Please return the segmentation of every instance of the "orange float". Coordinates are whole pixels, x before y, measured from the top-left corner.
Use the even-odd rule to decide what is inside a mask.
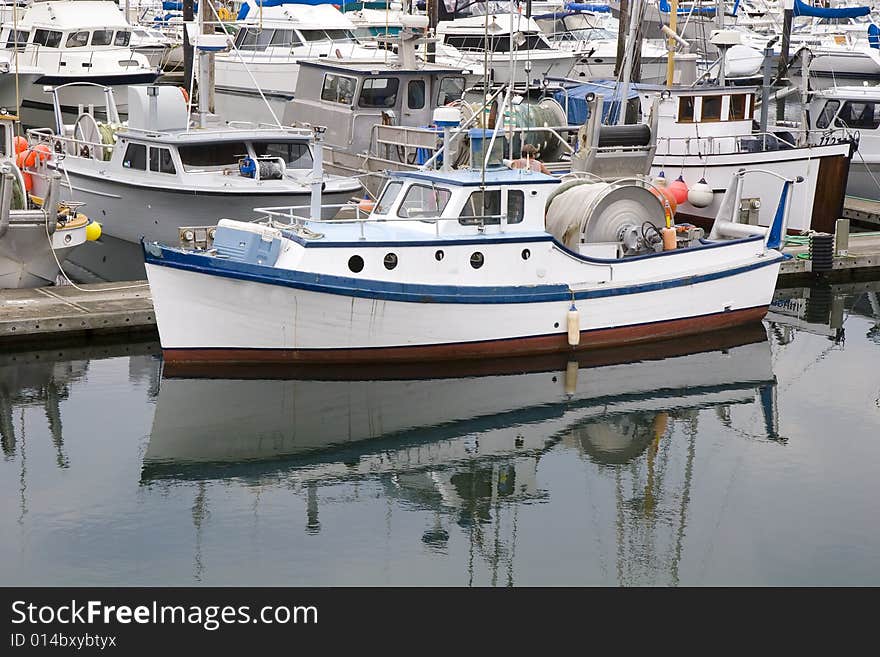
[[[24,183],[25,188],[27,192],[31,192],[33,188],[33,179],[31,174],[27,172],[22,172]]]
[[[34,147],[34,151],[38,159],[42,162],[47,161],[52,155],[52,151],[50,147],[46,144],[41,143]]]
[[[16,155],[22,152],[28,148],[28,140],[21,136],[16,136],[14,140],[14,148]]]

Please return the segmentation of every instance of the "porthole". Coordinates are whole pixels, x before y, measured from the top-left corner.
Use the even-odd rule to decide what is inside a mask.
[[[393,253],[387,253],[384,258],[384,265],[387,270],[393,270],[397,266],[398,262],[398,257]]]
[[[478,269],[482,267],[484,263],[484,257],[482,253],[478,252],[474,252],[470,258],[470,264],[474,269]]]
[[[441,250],[437,250],[435,253],[435,259],[438,261],[442,261],[444,257],[444,252]]]
[[[529,249],[523,249],[521,255],[523,260],[525,260],[529,259],[531,254]]]
[[[364,267],[364,261],[362,257],[358,255],[355,255],[350,257],[348,264],[349,269],[354,273],[358,273],[362,271]]]

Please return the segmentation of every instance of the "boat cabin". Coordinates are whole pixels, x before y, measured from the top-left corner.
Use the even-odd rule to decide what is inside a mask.
[[[753,133],[753,120],[757,118],[756,109],[757,87],[721,87],[668,89],[647,85],[638,85],[643,117],[649,115],[654,97],[659,94],[657,154],[699,154],[726,153],[738,150],[743,137],[751,137]]]
[[[437,28],[437,34],[443,38],[443,43],[464,52],[510,53],[511,31],[514,32],[513,46],[516,51],[551,50],[552,46],[543,34],[535,20],[518,14],[490,15],[488,29],[484,15],[439,22]]]
[[[87,47],[94,49],[129,48],[133,29],[125,20],[121,11],[114,2],[100,1],[76,2],[52,2],[36,3],[14,24],[10,22],[4,24],[0,33],[0,41],[7,50],[43,49],[60,50],[74,50]]]
[[[838,129],[849,129],[872,132],[880,129],[880,90],[870,87],[842,86],[816,92],[809,106],[811,129],[823,131]]]
[[[507,232],[545,232],[544,215],[547,198],[560,182],[559,178],[532,171],[502,167],[490,167],[484,172],[474,169],[461,169],[443,172],[426,170],[402,173],[393,173],[380,194],[372,212],[371,219],[382,221],[418,220],[423,231],[439,235],[488,234]]]
[[[380,126],[426,127],[432,124],[433,109],[460,99],[465,89],[467,70],[426,63],[408,69],[396,63],[386,64],[376,61],[358,61],[340,62],[301,60],[294,98],[285,109],[284,123],[315,124],[327,126],[325,144],[353,153],[367,152],[374,141],[374,127]]]

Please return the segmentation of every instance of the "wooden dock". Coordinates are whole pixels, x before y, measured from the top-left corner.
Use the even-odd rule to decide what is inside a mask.
[[[155,317],[147,281],[122,282],[80,285],[78,289],[72,286],[43,287],[39,288],[0,290],[0,341],[32,342],[37,343],[46,339],[103,334],[155,332]]]
[[[834,256],[832,271],[823,274],[833,277],[855,270],[866,273],[872,270],[880,271],[880,232],[850,234],[846,255]],[[783,251],[793,257],[782,264],[780,272],[780,278],[796,276],[814,275],[818,272],[813,272],[812,262],[809,258],[809,242],[805,240],[804,244],[786,245]]]
[[[842,217],[849,219],[853,225],[870,230],[880,229],[880,201],[875,201],[846,195]]]

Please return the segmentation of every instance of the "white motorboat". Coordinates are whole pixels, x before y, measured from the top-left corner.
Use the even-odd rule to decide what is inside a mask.
[[[133,50],[131,45],[132,29],[115,2],[105,0],[35,2],[13,23],[4,24],[0,33],[0,45],[9,54],[14,53],[16,64],[37,67],[44,74],[21,89],[23,118],[28,125],[45,125],[51,122],[54,100],[44,92],[44,85],[57,86],[75,82],[92,82],[91,86],[78,87],[63,98],[63,112],[75,115],[80,106],[103,104],[102,87],[121,88],[134,84],[153,83],[159,76],[158,69],[151,67],[147,58]],[[127,110],[124,99],[118,109],[123,115]]]
[[[104,224],[103,242],[79,251],[72,262],[105,280],[135,279],[144,276],[138,243],[141,238],[177,241],[180,223],[215,224],[222,216],[243,216],[259,205],[308,201],[312,184],[323,183],[327,195],[336,203],[345,203],[362,188],[357,179],[328,176],[316,181],[313,177],[311,130],[263,127],[244,122],[228,123],[218,121],[196,128],[190,124],[187,102],[180,88],[169,86],[133,86],[128,89],[128,102],[133,103],[127,123],[119,122],[112,89],[105,90],[108,122],[102,122],[86,111],[72,124],[63,123],[57,98],[64,89],[55,90],[57,129],[31,129],[27,134],[32,144],[47,144],[54,156],[38,163],[33,172],[47,174],[56,171],[64,176],[63,196],[70,194],[87,203],[90,213]],[[35,179],[35,188],[39,194],[40,179]]]
[[[742,179],[762,172],[736,174],[708,241],[694,228],[683,229],[680,249],[668,206],[648,183],[560,179],[528,170],[496,166],[491,137],[480,129],[471,135],[473,169],[393,173],[369,216],[345,221],[298,220],[292,208],[264,209],[265,223],[221,220],[210,247],[196,250],[144,242],[145,259],[165,361],[385,362],[398,360],[463,359],[507,355],[563,352],[692,334],[750,322],[766,314],[783,256],[779,251],[795,180],[777,180],[777,211],[771,229],[737,223]]]

